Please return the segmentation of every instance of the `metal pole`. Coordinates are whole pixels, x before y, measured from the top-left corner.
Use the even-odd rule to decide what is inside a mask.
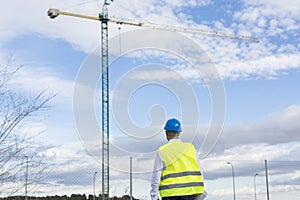
[[[109,69],[108,52],[108,10],[107,8],[109,4],[109,0],[104,1],[103,9],[102,13],[98,14],[101,19],[101,39],[102,71],[102,200],[109,200],[109,187],[110,189],[109,180],[109,124],[109,72],[108,67]]]
[[[233,182],[233,196],[234,200],[236,200],[235,187],[235,183],[234,170],[233,164],[231,162],[227,162],[227,164],[231,165],[232,172]]]
[[[255,172],[254,179],[254,192],[255,200],[257,200],[256,191],[256,176],[260,174],[256,173]]]
[[[267,195],[267,200],[269,200],[269,188],[268,177],[268,173],[267,160],[265,160],[265,169],[266,181]]]
[[[130,200],[132,200],[132,157],[130,157]]]
[[[93,200],[96,200],[95,190],[95,186],[96,176],[97,172],[94,172],[94,176],[93,189]]]
[[[26,160],[26,166],[25,181],[25,200],[27,200],[28,199],[27,195],[27,191],[28,177],[28,156],[25,156]]]

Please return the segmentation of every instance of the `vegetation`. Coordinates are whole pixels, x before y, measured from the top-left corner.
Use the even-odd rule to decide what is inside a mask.
[[[30,196],[26,198],[28,199],[29,200],[94,200],[93,195],[88,195],[88,196],[84,194],[83,195],[79,194],[73,194],[70,196],[65,195],[61,196],[55,195],[55,196],[37,197]],[[12,197],[8,197],[0,198],[0,200],[24,200],[25,198],[24,196],[10,196]],[[130,200],[130,196],[128,195],[124,195],[121,197],[116,197],[116,196],[109,198],[112,200]],[[101,200],[101,196],[96,196],[95,200]],[[133,197],[132,199],[135,200],[139,200]]]
[[[24,181],[28,177],[24,177],[28,168],[31,172],[31,177],[26,181],[28,186],[34,187],[35,184],[39,182],[43,171],[46,168],[42,158],[37,155],[35,139],[35,135],[31,135],[23,131],[25,124],[32,128],[32,123],[37,120],[32,117],[37,113],[47,108],[47,104],[54,96],[47,96],[44,90],[35,94],[31,91],[28,92],[22,91],[22,86],[14,76],[21,71],[22,66],[16,67],[9,66],[9,61],[7,65],[0,65],[0,196],[4,193],[9,196],[15,194],[22,189],[23,189],[24,185],[19,185],[20,180]]]

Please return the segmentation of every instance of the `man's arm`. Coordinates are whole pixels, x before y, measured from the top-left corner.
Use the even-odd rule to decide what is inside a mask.
[[[152,175],[151,186],[150,194],[151,196],[151,200],[155,200],[159,199],[158,191],[160,180],[161,174],[163,167],[163,162],[159,151],[157,151],[155,158],[154,166]]]
[[[202,169],[201,171],[200,162],[200,156],[195,149],[196,158],[198,165],[200,169],[203,181],[204,183],[204,177]],[[206,190],[204,190],[204,193],[200,195],[196,196],[195,200],[201,200],[205,199],[205,198],[208,194]]]

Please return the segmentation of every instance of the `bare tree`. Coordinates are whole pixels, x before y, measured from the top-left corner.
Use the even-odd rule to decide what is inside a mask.
[[[47,104],[54,96],[48,96],[44,90],[34,95],[22,92],[22,89],[16,89],[9,84],[17,73],[19,73],[22,66],[18,67],[12,67],[8,65],[0,65],[0,195],[8,196],[23,191],[24,188],[28,186],[33,187],[40,180],[42,172],[45,168],[42,157],[40,157],[36,151],[35,137],[26,134],[22,134],[22,126],[29,123],[37,113],[47,108]],[[30,169],[30,178],[27,179],[27,169]]]

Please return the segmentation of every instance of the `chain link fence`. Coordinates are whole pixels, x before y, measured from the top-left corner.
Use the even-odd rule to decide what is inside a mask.
[[[234,192],[237,199],[241,200],[252,199],[267,199],[266,170],[266,166],[268,172],[269,194],[269,198],[273,200],[282,200],[288,197],[292,200],[300,196],[300,161],[283,161],[267,160],[267,166],[264,160],[259,161],[241,160],[231,160],[232,167],[224,160],[203,159],[201,165],[204,176],[206,189],[208,193],[207,200],[217,200],[222,199],[226,200],[233,199]],[[94,158],[88,156],[83,159],[68,157],[48,159],[46,167],[43,171],[39,179],[32,175],[35,169],[28,166],[28,176],[26,180],[26,165],[23,164],[18,179],[12,182],[5,182],[4,175],[0,176],[2,184],[0,188],[1,193],[1,197],[20,196],[28,196],[28,198],[52,196],[70,197],[76,195],[85,195],[86,199],[99,199],[101,195],[102,191],[101,163],[97,162]],[[130,194],[130,171],[119,171],[112,169],[110,171],[110,198],[129,198]],[[133,167],[132,182],[132,194],[135,199],[151,199],[149,194],[150,188],[151,172],[139,173],[134,173],[134,167]],[[16,193],[9,193],[7,188],[17,188]],[[138,162],[137,160],[133,160],[133,166]],[[233,178],[235,181],[235,187],[233,191]],[[123,165],[129,165],[130,160],[128,157],[128,162]],[[24,189],[27,185],[27,193]],[[148,162],[153,164],[153,161]]]

